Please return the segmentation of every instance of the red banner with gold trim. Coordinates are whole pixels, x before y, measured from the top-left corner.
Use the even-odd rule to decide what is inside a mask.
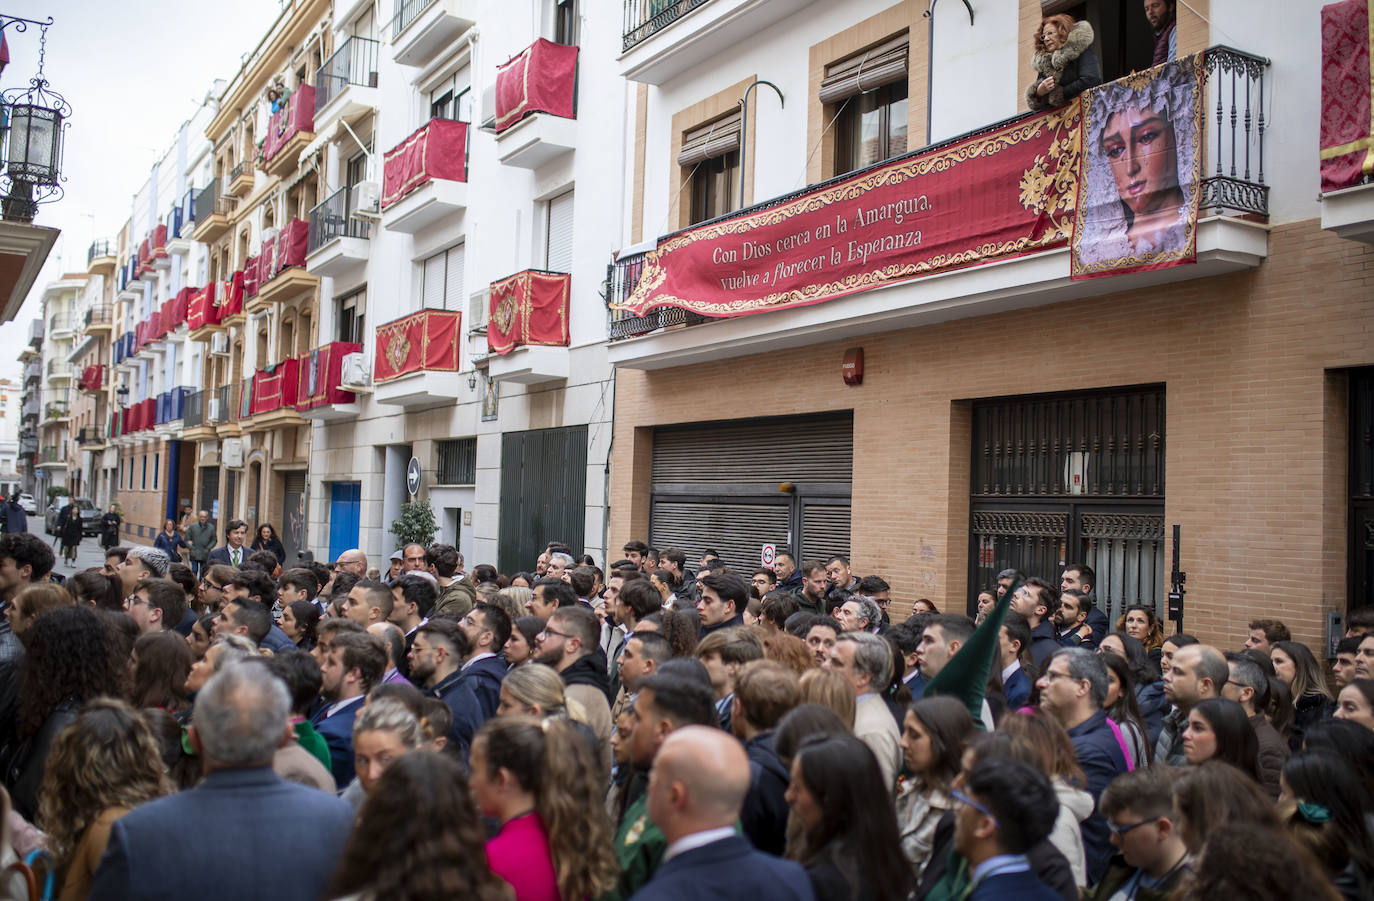
[[[417,188],[435,178],[463,182],[467,181],[466,160],[467,123],[436,118],[432,119],[385,155],[383,186],[381,206],[386,209]]]
[[[647,255],[643,273],[630,299],[614,306],[641,315],[655,307],[674,306],[712,317],[734,316],[809,305],[925,275],[1010,258],[1065,244],[1072,234],[1080,158],[1079,100],[1068,105],[959,142],[840,179],[774,206],[684,231],[666,238]]]
[[[216,305],[216,288],[217,282],[212,281],[191,297],[188,307],[187,320],[189,329],[193,331],[203,327],[217,325],[220,321],[219,309]]]
[[[269,162],[299,132],[313,132],[314,126],[313,119],[315,103],[315,87],[303,84],[298,87],[288,100],[286,106],[271,115],[262,148],[262,159]]]
[[[570,292],[570,274],[526,270],[491,284],[489,294],[488,347],[494,354],[503,355],[522,345],[567,346],[569,342],[568,316]]]
[[[518,55],[498,68],[496,87],[496,107],[495,128],[498,134],[533,113],[542,112],[565,118],[574,118],[578,46],[559,44],[540,38]]]
[[[246,260],[244,266],[244,292],[246,298],[256,297],[260,283],[260,256],[253,256]]]
[[[251,415],[279,410],[285,406],[295,406],[298,387],[298,359],[289,358],[270,370],[259,370],[252,379]]]
[[[374,381],[380,383],[419,371],[433,371],[456,372],[460,368],[461,314],[456,311],[425,309],[383,325],[377,329],[374,369]]]
[[[335,404],[353,403],[357,398],[352,392],[346,391],[340,386],[342,362],[346,355],[362,351],[362,344],[349,342],[333,342],[313,351],[299,360],[299,383],[296,402],[297,409],[302,411]]]
[[[1322,51],[1321,70],[1321,191],[1326,192],[1352,186],[1374,175],[1374,12],[1367,0],[1347,0],[1322,7],[1321,14]]]
[[[244,274],[241,270],[235,272],[222,283],[221,294],[219,305],[219,319],[222,320],[243,312],[244,288]]]

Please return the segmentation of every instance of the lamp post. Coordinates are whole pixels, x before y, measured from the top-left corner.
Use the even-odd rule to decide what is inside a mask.
[[[50,89],[44,74],[46,33],[53,20],[40,21],[0,15],[0,35],[11,25],[18,32],[26,31],[29,24],[39,25],[41,32],[38,70],[26,89],[13,89],[3,94],[5,142],[4,157],[5,170],[0,182],[4,195],[0,205],[0,215],[7,220],[30,222],[35,217],[38,203],[55,201],[63,195],[61,171],[64,129],[71,114],[71,108],[62,95]]]

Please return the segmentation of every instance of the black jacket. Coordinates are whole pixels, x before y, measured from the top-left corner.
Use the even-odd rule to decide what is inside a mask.
[[[596,651],[579,659],[560,673],[565,686],[580,684],[595,686],[607,696],[608,704],[611,700],[609,680],[606,671],[605,655],[598,649]]]
[[[24,740],[13,739],[3,751],[4,782],[10,793],[14,809],[26,819],[32,821],[36,815],[45,767],[51,744],[64,728],[75,720],[81,704],[73,698],[59,704],[46,718],[35,734]]]
[[[789,783],[789,772],[773,748],[773,732],[769,730],[758,734],[744,743],[750,769],[750,785],[739,816],[742,830],[757,850],[781,857],[785,851],[789,807],[784,796]]]
[[[252,551],[265,550],[272,552],[277,558],[279,563],[284,565],[286,554],[283,544],[280,540],[274,537],[264,543],[259,536],[250,546]]]

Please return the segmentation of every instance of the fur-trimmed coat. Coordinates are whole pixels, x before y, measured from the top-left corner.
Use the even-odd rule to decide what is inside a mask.
[[[1093,49],[1094,33],[1088,21],[1080,21],[1073,26],[1063,47],[1051,53],[1045,49],[1039,35],[1035,40],[1036,49],[1032,59],[1032,66],[1037,74],[1025,92],[1030,110],[1040,111],[1064,105],[1086,89],[1102,83],[1101,66]],[[1055,80],[1055,89],[1043,96],[1037,94],[1037,87],[1043,79],[1052,76]]]

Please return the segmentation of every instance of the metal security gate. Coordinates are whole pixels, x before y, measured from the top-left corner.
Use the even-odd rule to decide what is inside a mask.
[[[533,571],[538,557],[550,541],[562,541],[579,554],[584,546],[588,432],[586,426],[507,433],[502,436],[501,487],[497,567],[503,572]]]
[[[658,428],[654,436],[649,543],[658,549],[682,549],[692,566],[704,550],[713,548],[730,567],[747,573],[758,567],[762,545],[769,544],[803,558],[850,552],[851,487],[853,468],[853,420],[851,410],[819,415],[704,423]]]
[[[306,547],[306,531],[307,471],[288,471],[283,474],[284,487],[283,498],[283,526],[281,532],[281,538],[286,555],[285,566],[290,567],[298,563],[298,552]]]
[[[1350,493],[1348,555],[1348,609],[1374,604],[1374,369],[1360,369],[1351,374],[1349,395],[1350,417],[1349,443],[1350,453],[1349,471]]]
[[[1097,603],[1114,623],[1126,605],[1150,603],[1160,612],[1166,594],[1163,507],[1165,466],[1164,391],[1161,385],[1087,393],[1010,398],[974,402],[973,411],[972,508],[970,546],[970,610],[979,590],[993,585],[1000,570],[1013,568],[1056,584],[1068,562],[1087,563],[1097,571]]]
[[[220,470],[218,466],[200,468],[200,478],[201,486],[198,510],[206,510],[211,516],[211,522],[217,525],[216,508],[218,498]]]

